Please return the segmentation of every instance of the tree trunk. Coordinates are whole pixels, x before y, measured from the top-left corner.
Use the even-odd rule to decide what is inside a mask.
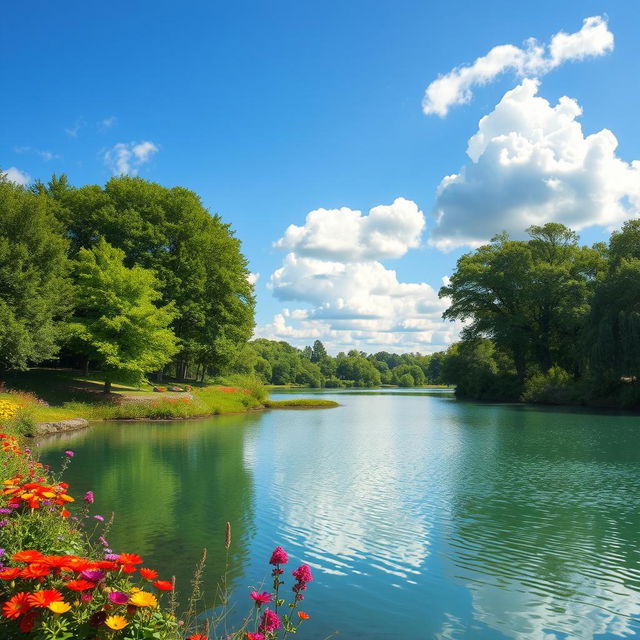
[[[107,394],[111,393],[111,380],[107,380],[109,379],[105,380],[104,386],[103,393]]]
[[[83,375],[85,378],[89,376],[89,369],[90,361],[88,357],[87,356],[84,360],[83,367]]]
[[[158,383],[162,383],[163,381],[163,377],[164,371],[165,370],[161,369],[157,372],[156,380]]]

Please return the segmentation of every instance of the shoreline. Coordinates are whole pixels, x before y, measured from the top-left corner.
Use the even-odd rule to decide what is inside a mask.
[[[55,421],[36,423],[37,433],[28,434],[28,437],[39,438],[88,428],[94,422],[166,422],[183,421],[210,418],[225,415],[235,415],[279,409],[294,410],[329,409],[340,405],[332,401],[320,401],[312,399],[301,399],[296,401],[270,401],[258,407],[248,407],[244,410],[238,411],[215,412],[186,416],[178,416],[165,418],[143,417],[102,418],[90,419],[78,417]]]

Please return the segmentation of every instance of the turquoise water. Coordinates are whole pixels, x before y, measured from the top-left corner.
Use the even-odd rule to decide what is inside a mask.
[[[311,616],[300,638],[320,639],[336,631],[342,639],[540,639],[637,637],[640,633],[640,425],[639,417],[530,407],[456,402],[449,391],[324,392],[342,406],[326,410],[282,410],[183,422],[99,424],[86,431],[51,438],[41,443],[44,460],[55,465],[68,447],[77,453],[65,476],[78,495],[95,490],[97,513],[117,515],[109,537],[113,550],[141,553],[146,565],[177,577],[184,593],[203,546],[209,548],[205,588],[214,596],[214,585],[224,570],[224,524],[228,519],[234,527],[228,577],[239,616],[251,607],[247,594],[251,587],[269,586],[267,561],[273,547],[279,543],[292,555],[292,564],[308,562],[315,573],[303,607]]]

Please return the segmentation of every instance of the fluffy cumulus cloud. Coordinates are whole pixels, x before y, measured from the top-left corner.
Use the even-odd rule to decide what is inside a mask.
[[[359,211],[346,208],[328,210],[320,208],[309,213],[303,226],[289,225],[283,237],[275,244],[277,248],[290,250],[301,256],[318,258],[325,260],[352,261],[401,257],[411,248],[417,247],[425,224],[423,215],[414,202],[398,197],[391,205],[382,205],[372,208],[366,216]]]
[[[141,165],[148,163],[151,159],[159,150],[158,146],[149,141],[144,141],[139,143],[135,142],[123,143],[118,143],[103,153],[103,159],[106,165],[110,167],[114,175],[129,175],[136,176]]]
[[[614,38],[608,27],[606,20],[598,16],[585,18],[581,29],[577,32],[569,34],[560,32],[552,36],[549,46],[539,43],[533,38],[528,40],[523,48],[510,44],[495,46],[485,55],[476,59],[473,64],[456,68],[433,81],[426,89],[423,104],[423,113],[445,116],[453,105],[469,103],[473,94],[472,89],[490,82],[503,72],[510,71],[522,76],[539,77],[568,61],[578,61],[588,57],[600,56],[612,50],[614,45]]]
[[[617,139],[608,128],[586,136],[578,120],[582,110],[575,100],[563,96],[554,107],[538,94],[538,81],[526,78],[520,85],[507,92],[492,112],[480,120],[478,130],[468,143],[467,153],[471,161],[457,174],[446,176],[439,185],[434,211],[436,222],[430,236],[430,243],[444,250],[466,245],[477,246],[502,229],[518,234],[531,225],[557,220],[577,230],[593,225],[615,226],[628,217],[640,214],[640,161],[625,162],[616,155]],[[574,51],[577,46],[568,37],[559,47],[560,51]]]
[[[357,348],[364,350],[419,351],[426,353],[441,349],[454,339],[457,327],[440,319],[446,305],[431,286],[425,283],[406,283],[399,281],[396,272],[384,266],[380,260],[400,257],[410,249],[419,246],[424,223],[424,215],[413,202],[398,197],[393,204],[374,207],[367,215],[346,208],[334,210],[320,209],[309,213],[303,226],[291,225],[275,246],[288,251],[281,267],[272,274],[268,285],[276,298],[291,305],[275,316],[271,324],[259,328],[257,334],[262,337],[286,340],[302,346],[319,337],[333,352]]]
[[[9,181],[19,185],[24,185],[28,184],[31,180],[31,176],[27,173],[20,170],[15,167],[11,167],[6,170],[2,172],[3,176]]]

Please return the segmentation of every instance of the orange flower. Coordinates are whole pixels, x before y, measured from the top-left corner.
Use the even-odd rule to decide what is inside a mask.
[[[93,589],[96,586],[95,583],[82,579],[72,580],[65,583],[65,587],[71,590],[76,591],[84,591],[89,589]]]
[[[0,579],[9,580],[13,580],[21,574],[22,570],[21,568],[5,568],[0,571]]]
[[[16,618],[27,612],[31,607],[28,601],[29,594],[25,592],[19,592],[3,604],[3,616],[7,618]]]
[[[117,615],[113,615],[106,618],[105,623],[108,627],[114,630],[118,630],[122,629],[127,626],[128,622],[123,616]]]
[[[16,562],[23,562],[30,563],[39,562],[43,558],[43,554],[36,550],[24,550],[16,553],[12,555],[12,560]]]
[[[125,553],[121,553],[117,561],[120,564],[126,565],[130,565],[141,564],[143,561],[139,555],[135,554]]]
[[[62,594],[56,589],[45,590],[37,591],[29,595],[28,601],[31,606],[44,608],[49,606],[52,602],[64,600]]]
[[[198,634],[195,634],[188,637],[187,640],[208,640],[208,637],[202,634]]]
[[[136,567],[130,564],[126,564],[122,566],[122,571],[125,573],[130,574],[135,572],[136,571]]]
[[[173,585],[171,582],[164,580],[158,580],[152,583],[157,588],[163,591],[169,591],[173,590]]]
[[[157,579],[158,575],[157,571],[151,569],[145,568],[140,568],[140,575],[144,578],[148,580],[152,580]]]
[[[298,611],[297,614],[300,620],[306,620],[310,618],[310,617],[306,612],[302,611]]]

